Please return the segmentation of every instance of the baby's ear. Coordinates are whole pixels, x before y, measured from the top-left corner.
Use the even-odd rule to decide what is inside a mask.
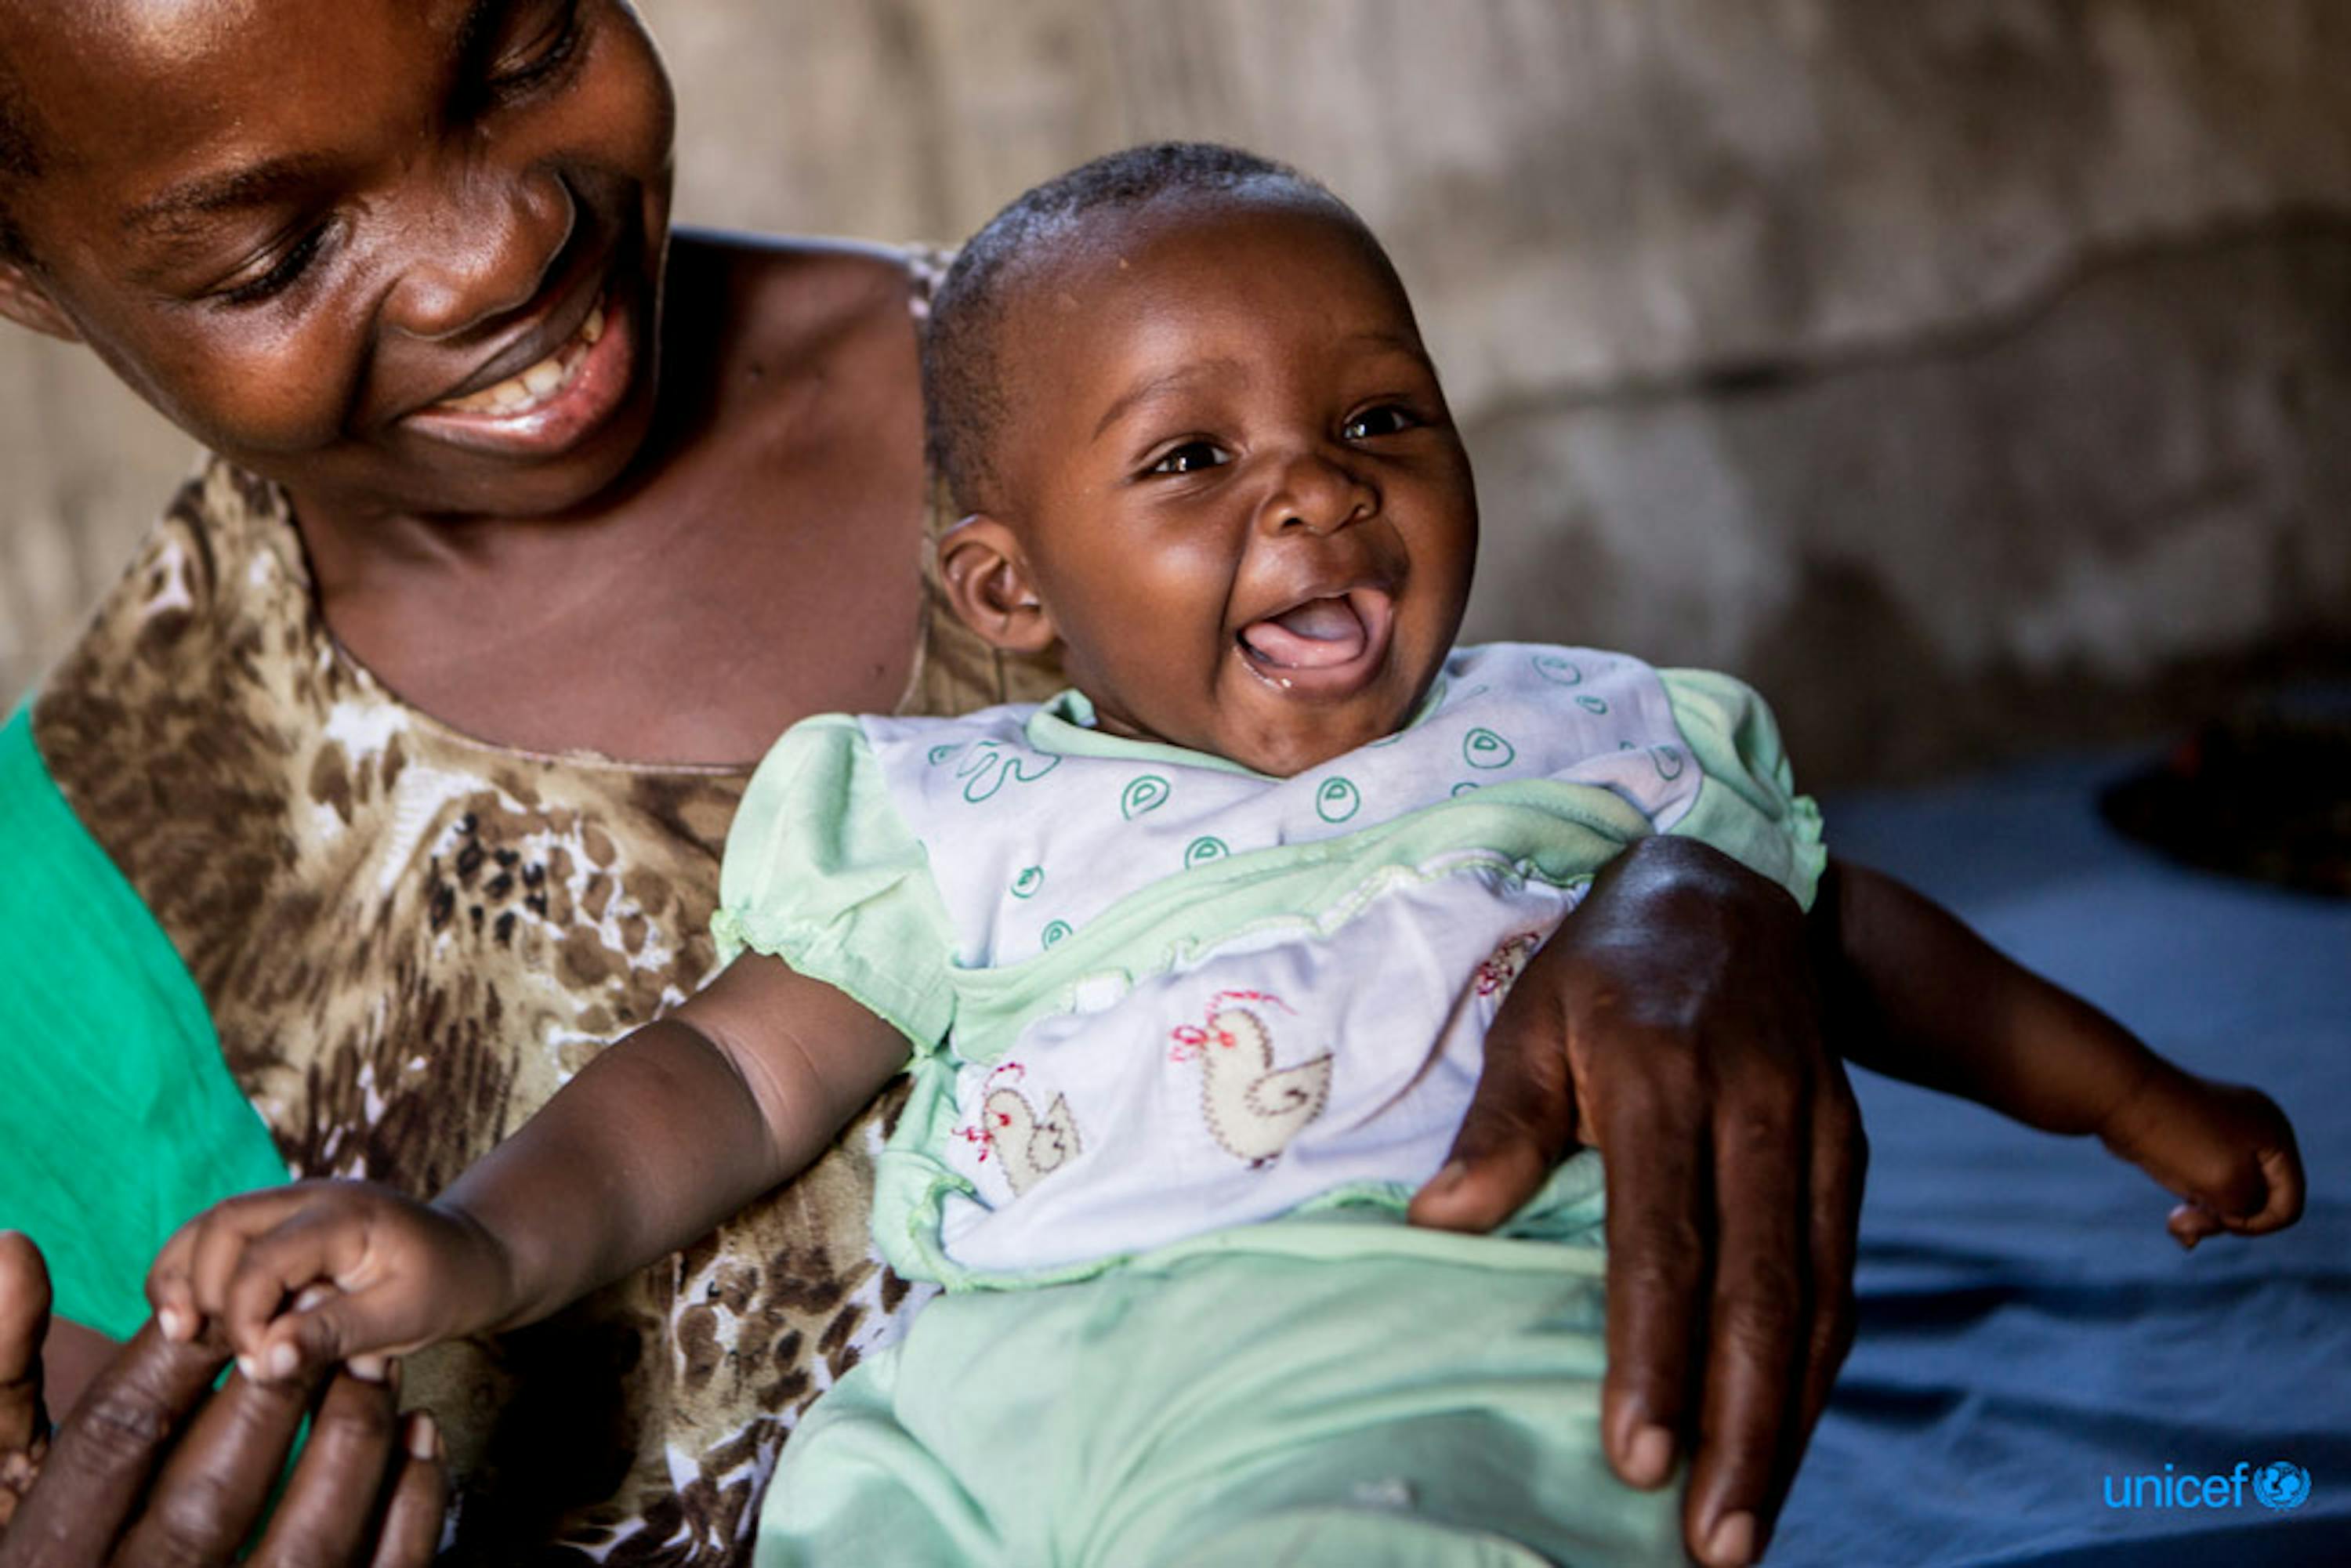
[[[965,517],[945,535],[940,543],[940,570],[947,596],[957,616],[992,645],[1012,653],[1039,653],[1054,645],[1059,634],[1033,584],[1016,533],[1003,521],[984,512]]]
[[[59,310],[26,264],[0,256],[0,315],[37,332],[69,342],[79,342],[81,335],[69,319]]]

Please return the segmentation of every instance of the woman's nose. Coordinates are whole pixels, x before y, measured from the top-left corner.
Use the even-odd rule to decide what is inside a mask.
[[[499,321],[535,300],[571,237],[580,212],[569,189],[556,174],[539,171],[498,174],[483,170],[471,172],[460,200],[451,201],[445,189],[417,204],[419,210],[435,213],[429,232],[416,235],[413,259],[387,300],[389,324],[411,337],[437,342]]]
[[[1260,510],[1260,522],[1274,531],[1300,528],[1317,534],[1334,532],[1375,514],[1381,502],[1376,487],[1356,469],[1322,451],[1303,451],[1286,459]]]

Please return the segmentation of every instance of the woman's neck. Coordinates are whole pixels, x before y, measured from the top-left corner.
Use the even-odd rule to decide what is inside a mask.
[[[918,640],[922,477],[918,380],[904,274],[893,257],[862,252],[682,239],[674,250],[664,356],[667,384],[653,431],[632,467],[585,505],[542,518],[413,517],[293,498],[326,623],[346,648],[390,687],[436,718],[486,741],[534,751],[590,750],[634,761],[740,763],[755,758],[793,719],[830,708],[889,708],[904,686]]]

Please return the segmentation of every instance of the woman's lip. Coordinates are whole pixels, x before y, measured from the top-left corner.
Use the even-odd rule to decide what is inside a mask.
[[[543,455],[569,448],[601,424],[626,401],[634,378],[640,332],[639,314],[617,289],[592,303],[571,337],[549,357],[561,361],[573,343],[591,335],[584,330],[601,313],[601,326],[555,390],[539,400],[504,409],[458,406],[462,399],[443,400],[407,415],[402,423],[428,436],[482,452],[519,455]],[[496,392],[504,382],[495,382],[466,396]],[[546,362],[545,359],[519,373],[528,376]]]

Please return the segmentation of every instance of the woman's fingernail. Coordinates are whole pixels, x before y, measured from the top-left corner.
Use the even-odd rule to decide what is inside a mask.
[[[346,1364],[348,1371],[355,1377],[372,1383],[381,1383],[386,1380],[386,1357],[375,1354],[360,1354],[350,1357]]]
[[[332,1287],[322,1284],[313,1284],[301,1291],[293,1303],[293,1310],[298,1312],[309,1312],[331,1299],[336,1293]]]
[[[1738,1568],[1752,1562],[1754,1556],[1756,1521],[1751,1512],[1742,1511],[1727,1515],[1719,1520],[1707,1538],[1706,1556],[1709,1568]]]
[[[184,1343],[193,1338],[195,1329],[189,1314],[175,1306],[160,1309],[157,1314],[159,1326],[164,1337],[172,1342]]]
[[[236,1357],[236,1364],[239,1374],[249,1382],[258,1382],[263,1381],[261,1364],[257,1358],[248,1354]]]
[[[442,1442],[436,1425],[429,1414],[420,1411],[411,1417],[408,1435],[408,1451],[415,1459],[432,1461],[441,1458]]]
[[[299,1361],[299,1353],[293,1344],[281,1343],[269,1350],[267,1361],[269,1375],[274,1380],[282,1380],[294,1375]]]
[[[1627,1479],[1634,1485],[1646,1488],[1663,1484],[1670,1473],[1673,1462],[1674,1445],[1671,1433],[1660,1425],[1647,1424],[1637,1429],[1627,1446],[1626,1458]]]

